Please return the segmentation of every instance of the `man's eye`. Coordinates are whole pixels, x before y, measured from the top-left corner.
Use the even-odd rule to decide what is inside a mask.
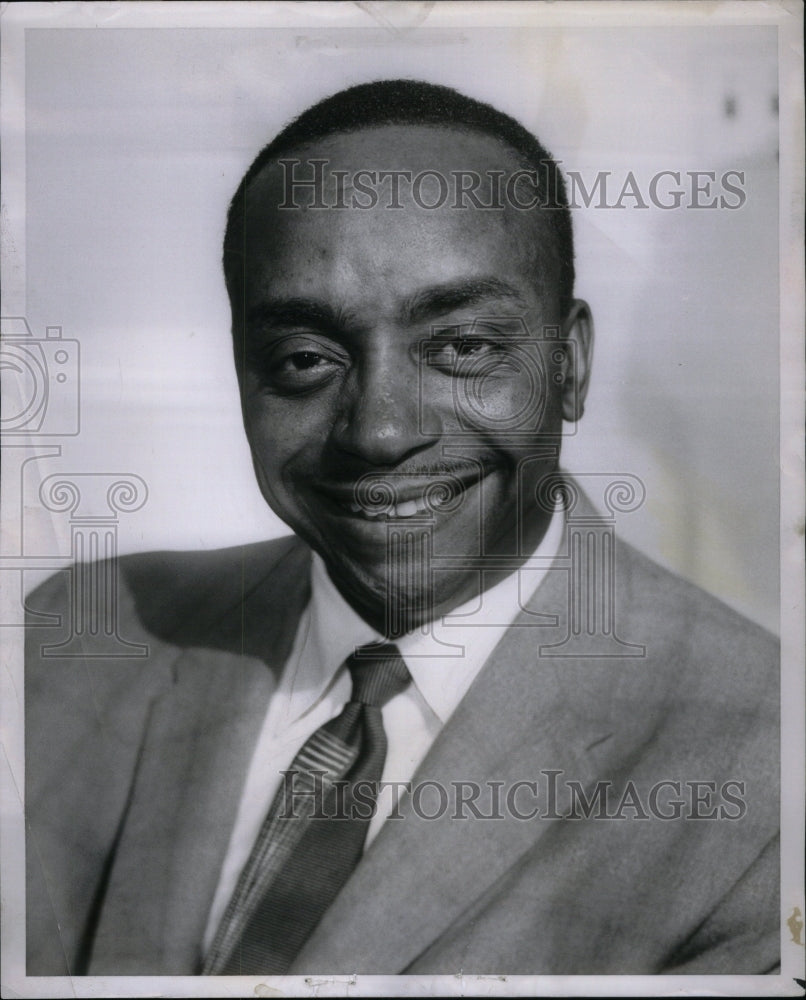
[[[496,359],[501,359],[502,350],[500,345],[492,341],[470,338],[457,338],[441,342],[437,342],[428,353],[429,364],[459,376],[476,374],[479,368],[496,364]]]
[[[453,348],[459,358],[475,357],[487,354],[494,349],[494,345],[487,341],[462,340],[454,342]]]
[[[282,393],[314,389],[328,382],[330,378],[343,371],[349,363],[349,357],[335,346],[327,345],[311,337],[294,334],[273,342],[262,342],[256,339],[247,349],[247,364],[254,374],[265,387]]]
[[[343,365],[335,358],[326,354],[311,350],[297,350],[272,359],[269,369],[269,381],[281,390],[303,390],[309,388],[315,388],[325,383],[342,369]]]
[[[327,363],[327,359],[317,353],[310,351],[297,351],[285,358],[278,367],[281,371],[284,367],[289,370],[304,371]]]

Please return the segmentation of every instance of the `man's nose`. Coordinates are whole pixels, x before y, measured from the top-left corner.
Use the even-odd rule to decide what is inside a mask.
[[[440,437],[440,424],[432,409],[421,396],[421,388],[417,370],[410,360],[390,354],[368,358],[357,366],[351,386],[345,386],[342,409],[334,427],[333,438],[339,448],[372,466],[394,466],[416,453],[431,446]]]

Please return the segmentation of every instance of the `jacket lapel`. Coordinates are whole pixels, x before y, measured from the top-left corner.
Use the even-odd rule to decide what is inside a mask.
[[[214,634],[216,647],[228,635],[227,649],[211,648],[212,642],[177,652],[170,686],[153,708],[142,746],[125,822],[115,856],[92,952],[89,974],[187,974],[197,968],[205,925],[253,751],[278,674],[289,653],[299,617],[308,597],[308,552],[298,545],[256,586],[216,621],[205,611],[206,622],[198,624],[196,635]],[[155,955],[154,968],[143,969],[142,955]],[[236,653],[238,647],[262,651],[261,657]]]

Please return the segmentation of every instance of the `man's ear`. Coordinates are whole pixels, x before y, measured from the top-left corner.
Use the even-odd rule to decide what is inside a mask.
[[[589,380],[592,357],[594,333],[593,318],[588,304],[582,300],[575,298],[563,324],[563,337],[569,344],[566,354],[566,363],[565,378],[562,391],[562,410],[565,421],[574,422],[582,418]]]

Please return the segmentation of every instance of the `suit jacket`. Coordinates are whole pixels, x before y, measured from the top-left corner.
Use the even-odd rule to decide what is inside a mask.
[[[521,820],[536,804],[525,786],[499,818],[454,818],[453,808],[432,820],[403,796],[400,820],[389,819],[295,961],[290,973],[758,973],[772,971],[779,960],[778,852],[778,651],[773,637],[625,545],[617,545],[613,583],[616,632],[627,643],[602,655],[600,642],[582,634],[570,645],[569,607],[574,599],[571,563],[560,558],[492,654],[414,776],[448,787],[457,781],[501,782],[502,795],[519,781],[539,781],[538,805],[554,771],[557,801]],[[294,537],[216,552],[170,552],[123,557],[117,565],[119,636],[148,649],[134,659],[103,655],[103,626],[84,634],[86,656],[61,657],[55,646],[71,632],[69,573],[58,573],[29,598],[32,623],[26,672],[27,946],[29,975],[193,975],[199,968],[203,932],[257,733],[307,601],[309,550]],[[622,807],[620,818],[598,818],[572,802],[571,781],[591,794],[599,781],[609,797],[604,816],[619,813],[618,804],[631,780],[639,805]],[[679,819],[667,801],[677,786],[665,785],[656,810],[649,797],[660,781],[679,782],[684,803]],[[735,802],[718,798],[727,781]]]

